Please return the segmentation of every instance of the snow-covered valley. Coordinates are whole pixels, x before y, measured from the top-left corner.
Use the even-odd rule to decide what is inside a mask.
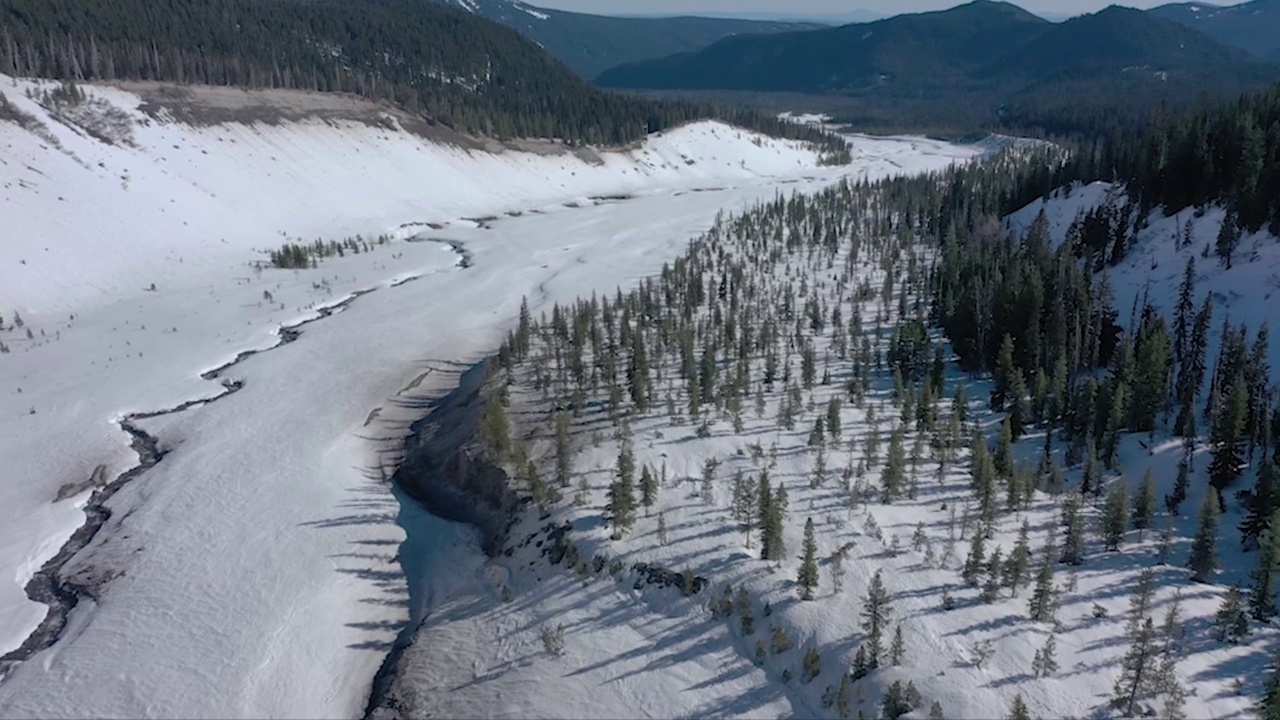
[[[428,515],[388,483],[411,423],[513,327],[522,295],[536,312],[581,295],[629,287],[680,254],[722,212],[737,212],[781,192],[817,190],[846,175],[869,178],[939,169],[980,150],[917,139],[854,138],[854,165],[823,169],[805,149],[708,122],[673,130],[630,151],[572,151],[548,145],[490,148],[405,127],[393,112],[327,96],[211,90],[167,104],[161,87],[89,87],[91,117],[37,102],[40,84],[0,77],[9,108],[0,118],[0,315],[4,319],[0,427],[0,576],[0,651],[12,653],[0,689],[0,716],[354,716],[362,713],[372,679],[401,629],[486,572],[472,529]],[[139,462],[122,421],[155,440],[159,463],[120,486],[105,505],[110,514],[87,548],[63,567],[65,577],[83,594],[52,646],[28,658],[19,650],[47,614],[23,589],[83,523],[91,494]],[[368,246],[291,271],[267,266],[267,252],[296,239],[342,240],[360,234]],[[740,662],[738,680],[689,704],[646,705],[636,711],[660,716],[758,690],[758,672]],[[176,109],[201,110],[199,123]]]

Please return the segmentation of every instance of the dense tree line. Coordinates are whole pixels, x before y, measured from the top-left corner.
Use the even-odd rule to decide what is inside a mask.
[[[819,144],[836,160],[848,161],[843,142],[813,128],[791,125],[751,111],[684,102],[656,102],[595,90],[516,31],[442,4],[412,0],[371,0],[356,4],[334,0],[3,0],[0,4],[0,73],[81,81],[123,79],[352,93],[389,102],[461,131],[498,137],[545,137],[601,145],[623,145],[684,122],[711,117],[772,134]]]
[[[1280,235],[1280,84],[1265,90],[1241,96],[1233,102],[1183,112],[1164,105],[1147,116],[1146,128],[1097,134],[1077,146],[1072,159],[1055,174],[1055,185],[1071,181],[1116,180],[1123,182],[1134,202],[1137,218],[1157,207],[1170,214],[1219,202],[1229,210],[1228,231],[1253,232],[1265,227]]]

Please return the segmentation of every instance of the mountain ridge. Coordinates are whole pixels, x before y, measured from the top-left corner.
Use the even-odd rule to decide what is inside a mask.
[[[590,79],[611,67],[699,49],[726,37],[823,28],[825,24],[815,21],[701,16],[692,14],[658,17],[600,15],[532,6],[519,0],[434,0],[438,3],[458,8],[515,29],[538,44],[583,78]]]
[[[1222,42],[1242,48],[1262,57],[1280,59],[1280,0],[1252,0],[1241,4],[1225,6],[1191,2],[1171,3],[1153,8],[1147,12],[1199,30]]]

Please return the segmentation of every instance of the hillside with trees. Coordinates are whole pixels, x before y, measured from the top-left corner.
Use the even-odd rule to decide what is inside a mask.
[[[752,112],[692,103],[657,103],[595,90],[516,31],[454,8],[412,0],[372,0],[356,5],[338,0],[109,0],[3,0],[0,4],[0,72],[11,75],[86,81],[129,79],[261,88],[283,88],[350,93],[388,102],[464,132],[501,138],[524,137],[560,138],[570,142],[617,146],[633,142],[650,133],[696,119],[712,117],[768,133],[821,144],[837,159],[847,155],[842,142],[811,128],[796,127]]]
[[[1009,4],[980,0],[945,11],[897,16],[881,21],[820,30],[723,40],[701,51],[610,69],[596,80],[602,86],[641,89],[806,93],[827,98],[838,120],[857,122],[870,118],[897,122],[905,129],[949,126],[959,133],[1000,126],[1013,132],[1080,133],[1091,135],[1141,126],[1152,109],[1164,103],[1181,108],[1202,100],[1225,100],[1280,78],[1280,68],[1178,23],[1132,9],[1117,7],[1054,24]]]
[[[441,0],[516,29],[534,41],[585,79],[591,79],[613,66],[700,49],[728,36],[771,33],[815,29],[824,26],[814,23],[743,19],[732,17],[623,17],[591,14],[532,6],[517,0]]]

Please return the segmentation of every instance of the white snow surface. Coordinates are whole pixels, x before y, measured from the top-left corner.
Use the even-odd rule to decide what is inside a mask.
[[[1127,323],[1136,299],[1140,305],[1144,297],[1171,321],[1187,259],[1196,260],[1196,304],[1208,293],[1215,299],[1209,347],[1216,350],[1223,317],[1228,315],[1235,326],[1245,322],[1251,336],[1264,323],[1272,333],[1280,330],[1280,242],[1265,230],[1242,237],[1231,269],[1224,268],[1214,254],[1213,247],[1225,213],[1222,207],[1212,206],[1198,210],[1193,208],[1169,215],[1158,209],[1150,213],[1122,263],[1105,271],[1115,291],[1115,305],[1122,323]],[[1103,181],[1056,191],[1051,196],[1032,203],[1009,216],[1005,226],[1016,233],[1024,232],[1042,209],[1049,223],[1050,237],[1055,247],[1063,242],[1071,221],[1089,210],[1109,201],[1123,207],[1128,198],[1123,187]],[[1192,225],[1192,242],[1179,250],[1175,239],[1182,234],[1188,220]],[[1270,367],[1280,369],[1280,343],[1271,343]]]
[[[1246,582],[1256,555],[1240,552],[1238,502],[1221,518],[1217,548],[1222,568],[1210,584],[1189,584],[1185,565],[1208,464],[1208,450],[1198,448],[1188,497],[1176,518],[1168,564],[1156,565],[1160,530],[1126,532],[1121,552],[1105,552],[1096,539],[1102,500],[1085,500],[1089,546],[1083,566],[1059,566],[1055,581],[1061,592],[1055,625],[1027,620],[1029,589],[983,604],[958,572],[970,541],[952,533],[973,510],[967,461],[953,464],[942,476],[931,459],[919,467],[919,498],[878,501],[879,464],[866,473],[870,489],[854,510],[836,475],[863,457],[871,426],[866,411],[846,404],[841,412],[843,435],[826,457],[827,482],[811,487],[815,455],[806,437],[829,397],[841,397],[848,368],[834,363],[831,385],[815,385],[809,411],[790,432],[775,422],[781,389],[770,393],[762,414],[744,407],[744,428],[735,434],[726,418],[711,412],[707,437],[690,421],[672,422],[662,406],[630,420],[636,466],[661,467],[663,480],[653,512],[643,512],[623,540],[610,539],[607,487],[615,476],[619,446],[603,410],[577,421],[574,479],[587,479],[586,504],[575,507],[572,486],[546,522],[531,512],[514,534],[514,555],[465,569],[457,585],[442,592],[407,653],[402,684],[412,712],[445,717],[708,717],[839,717],[822,697],[834,688],[864,638],[858,617],[871,575],[880,570],[907,644],[902,667],[882,667],[860,683],[853,711],[879,718],[881,694],[895,680],[914,682],[925,702],[910,718],[924,717],[931,701],[939,701],[947,718],[1005,718],[1015,696],[1021,695],[1035,718],[1118,718],[1111,703],[1125,650],[1130,595],[1142,570],[1154,567],[1156,586],[1151,613],[1158,625],[1178,592],[1186,635],[1176,675],[1187,691],[1186,718],[1251,717],[1278,634],[1270,624],[1251,622],[1251,637],[1236,646],[1215,639],[1211,625],[1228,585]],[[1211,208],[1193,221],[1193,248],[1174,251],[1172,236],[1188,217],[1152,215],[1130,258],[1111,271],[1121,315],[1140,293],[1170,313],[1184,261],[1215,235],[1223,213]],[[1212,292],[1236,322],[1273,322],[1280,306],[1272,300],[1280,252],[1274,237],[1248,237],[1235,268],[1222,271],[1212,259],[1200,262],[1199,293]],[[787,553],[776,569],[759,560],[730,515],[729,476],[737,470],[756,477],[766,465],[773,482],[785,484],[790,501],[785,532]],[[636,560],[707,576],[714,594],[728,584],[747,589],[754,605],[755,634],[741,633],[737,616],[718,620],[708,612],[706,594],[691,602],[672,589],[632,586]],[[1104,473],[1106,484],[1129,483],[1131,495],[1148,469],[1155,474],[1158,498],[1171,490],[1182,442],[1161,432],[1122,437],[1116,471]],[[608,571],[581,581],[564,566],[548,567],[540,546],[518,542],[549,522],[567,522],[582,559],[600,554],[623,565],[616,583]],[[1061,536],[1058,498],[1038,491],[1028,510],[1002,512],[987,548],[1010,552],[1024,519],[1037,567],[1046,534]],[[1025,229],[1043,206],[1058,242],[1076,214],[1121,191],[1108,185],[1094,185],[1055,195],[1007,218],[1011,229]],[[798,602],[795,582],[805,518],[814,519],[821,572],[815,601]],[[946,395],[963,383],[973,416],[990,436],[1001,419],[985,407],[990,383],[949,370]],[[881,463],[888,431],[897,423],[887,371],[875,376],[868,404],[877,410]],[[545,399],[524,374],[513,392],[511,417],[545,418]],[[757,638],[767,644],[774,625],[789,633],[795,647],[753,663]],[[1059,669],[1049,677],[1034,677],[1031,661],[1052,633]],[[1031,431],[1014,449],[1017,462],[1036,463],[1044,442],[1043,431]],[[842,591],[831,586],[829,557],[842,545],[851,548]],[[564,626],[565,654],[555,658],[544,655],[539,630]],[[820,652],[822,673],[811,683],[801,682],[802,655],[808,647]],[[553,453],[544,423],[527,429],[535,452]],[[719,462],[710,502],[701,496],[701,478],[709,458]],[[677,673],[689,680],[675,690],[636,665]],[[827,268],[813,274],[813,293],[831,293]],[[771,276],[781,278],[814,270],[789,261]],[[881,286],[879,266],[863,263],[870,287]],[[985,665],[974,659],[982,642],[995,649]],[[1141,702],[1139,712],[1160,712],[1159,698]],[[1068,489],[1079,483],[1081,467],[1066,470]],[[672,636],[671,622],[682,617],[684,631]],[[660,540],[659,516],[664,519],[670,541]],[[753,458],[753,444],[769,449],[763,459]],[[461,663],[438,648],[460,648]],[[943,593],[953,596],[955,609],[943,609]],[[1238,485],[1250,487],[1252,470]]]
[[[116,476],[137,462],[119,419],[228,393],[220,382],[243,382],[243,389],[201,407],[137,422],[158,440],[165,458],[110,499],[111,519],[76,563],[99,592],[75,609],[60,640],[0,680],[0,716],[233,717],[341,717],[361,714],[372,676],[403,623],[424,613],[434,595],[410,578],[442,579],[480,559],[471,531],[399,501],[386,479],[424,402],[452,388],[457,370],[495,348],[526,294],[535,312],[575,296],[629,285],[673,257],[722,210],[733,211],[780,192],[813,190],[846,175],[873,177],[941,168],[982,151],[928,140],[853,138],[854,165],[820,169],[808,150],[715,123],[699,123],[668,132],[629,152],[603,152],[595,163],[568,154],[470,151],[430,142],[396,127],[337,121],[195,127],[146,118],[135,95],[110,86],[86,89],[130,115],[134,144],[104,144],[23,96],[31,82],[0,78],[8,101],[44,125],[36,133],[0,119],[0,310],[5,320],[0,433],[0,652],[16,648],[40,621],[46,608],[27,599],[22,587],[83,522],[87,488],[55,503],[60,489]],[[285,239],[337,238],[391,234],[393,242],[299,271],[253,268]],[[211,381],[200,376],[248,351],[272,348],[279,328],[308,320],[360,293],[340,311],[302,328],[299,340],[250,357]],[[475,265],[463,270],[457,253],[441,242],[406,242],[413,238],[463,242]],[[12,328],[14,309],[26,320],[24,329]]]

